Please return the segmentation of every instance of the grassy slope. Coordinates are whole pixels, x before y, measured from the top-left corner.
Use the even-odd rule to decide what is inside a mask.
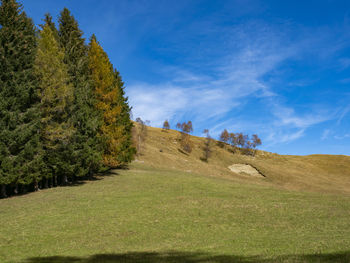
[[[213,148],[212,156],[207,164],[199,159],[203,154],[202,147],[204,143],[204,138],[196,137],[191,137],[195,147],[190,155],[186,155],[178,151],[179,143],[177,140],[179,132],[172,130],[163,133],[161,129],[149,127],[148,135],[144,155],[138,158],[155,167],[180,170],[185,171],[190,171],[198,174],[225,178],[241,182],[248,182],[280,187],[290,190],[298,190],[345,194],[350,194],[350,156],[318,155],[303,156],[279,155],[267,152],[259,151],[255,157],[246,156],[229,152],[227,148],[223,149],[215,145]],[[247,163],[251,164],[260,170],[267,177],[263,179],[255,178],[233,174],[227,167],[234,163]],[[158,151],[162,149],[163,152]]]
[[[183,257],[204,257],[215,262],[222,257],[228,260],[240,259],[249,262],[267,258],[273,262],[279,258],[291,262],[295,259],[307,262],[314,257],[316,262],[326,254],[332,254],[348,250],[350,246],[350,197],[337,195],[324,195],[281,190],[255,184],[241,184],[223,179],[205,177],[188,173],[150,168],[135,163],[130,171],[121,171],[119,175],[108,176],[99,181],[89,182],[79,186],[51,189],[23,196],[0,200],[0,262],[57,262],[122,262],[123,258],[134,255],[129,252],[157,252],[149,259],[153,261],[160,257],[167,257],[167,251],[176,251],[175,261],[181,262]],[[341,256],[350,260],[350,251]],[[100,254],[110,254],[110,259]],[[136,256],[142,263],[142,256]]]
[[[0,200],[0,262],[54,263],[131,262],[350,262],[350,198],[347,186],[346,157],[316,156],[301,157],[291,156],[279,156],[265,153],[255,158],[229,154],[218,147],[209,165],[198,160],[200,153],[198,148],[188,157],[177,151],[176,143],[169,144],[177,135],[162,133],[156,129],[150,129],[148,144],[141,161],[133,163],[130,170],[123,170],[95,181],[76,186],[55,188],[12,198]],[[232,174],[225,168],[233,162],[252,162],[267,174],[267,178],[257,179]],[[317,169],[323,173],[319,176],[315,171],[302,170],[303,167]],[[341,190],[336,189],[335,180],[342,182]],[[299,172],[295,178],[288,177],[294,170]],[[327,189],[327,174],[332,178]],[[332,167],[337,167],[336,172],[330,173]],[[289,166],[292,171],[283,171]],[[299,182],[306,179],[305,185]],[[312,182],[319,182],[313,187]],[[299,189],[312,191],[295,191]],[[159,152],[160,146],[164,152]]]

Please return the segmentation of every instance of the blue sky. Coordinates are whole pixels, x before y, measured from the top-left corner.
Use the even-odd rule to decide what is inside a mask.
[[[196,135],[202,135],[203,129],[208,128],[214,138],[225,128],[232,132],[258,133],[263,141],[262,149],[283,154],[350,154],[350,1],[311,0],[307,1],[266,1],[244,0],[217,1],[183,0],[172,1],[150,0],[145,1],[81,0],[67,1],[23,0],[25,12],[39,25],[44,14],[49,11],[56,20],[62,7],[69,7],[88,39],[94,32],[116,68],[121,72],[134,116],[151,121],[152,126],[160,126],[168,118],[172,127],[179,121],[193,120]]]

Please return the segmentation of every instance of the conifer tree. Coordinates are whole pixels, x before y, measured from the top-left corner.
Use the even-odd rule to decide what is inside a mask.
[[[70,164],[70,159],[73,154],[73,150],[71,146],[74,130],[72,120],[70,116],[73,100],[73,86],[69,83],[69,79],[67,66],[64,62],[64,53],[61,49],[54,34],[51,29],[52,25],[48,21],[43,27],[39,35],[38,42],[38,49],[35,64],[35,68],[36,74],[39,80],[41,104],[40,106],[41,112],[41,139],[45,153],[45,162],[48,168],[44,173],[46,178],[44,188],[47,188],[48,179],[58,175],[62,176],[61,182],[66,183],[67,179],[67,175],[72,174],[75,166]]]
[[[122,134],[120,138],[119,137],[120,143],[120,147],[121,151],[117,157],[119,162],[124,165],[132,161],[134,157],[136,150],[132,145],[132,132],[133,124],[131,120],[131,108],[128,103],[128,99],[125,95],[124,87],[124,83],[119,72],[114,68],[114,75],[116,84],[118,91],[117,103],[121,106],[121,112],[116,121],[118,126],[122,127]]]
[[[102,152],[103,150],[101,140],[97,133],[100,128],[102,119],[101,113],[95,108],[96,102],[92,84],[90,80],[89,73],[87,47],[83,37],[83,33],[79,28],[77,22],[68,9],[64,8],[59,17],[59,38],[61,46],[65,51],[65,55],[64,60],[68,67],[68,71],[70,82],[74,88],[74,107],[72,110],[72,120],[76,131],[73,138],[72,146],[74,150],[74,155],[71,161],[75,163],[74,175],[79,176],[90,175],[100,170],[101,166]]]
[[[113,67],[107,55],[97,41],[95,35],[91,39],[89,47],[89,65],[91,77],[94,85],[95,94],[97,99],[96,108],[102,112],[103,116],[103,122],[99,132],[104,141],[104,146],[103,163],[109,167],[119,167],[124,165],[133,159],[134,151],[131,145],[131,134],[132,124],[130,118],[130,108],[128,105],[127,100],[124,96],[123,83],[118,72],[113,70]]]
[[[46,13],[44,17],[44,22],[45,22],[43,26],[47,25],[50,28],[53,35],[56,41],[59,42],[59,38],[58,31],[56,27],[54,22],[52,20],[52,16],[48,13]]]
[[[37,89],[38,87],[35,76],[34,69],[34,65],[36,48],[35,29],[32,21],[22,10],[22,6],[14,0],[2,0],[0,8],[0,174],[1,196],[7,195],[3,186],[10,183],[15,185],[19,184],[26,185],[40,178],[42,166],[42,151],[39,139],[40,124],[39,101]]]

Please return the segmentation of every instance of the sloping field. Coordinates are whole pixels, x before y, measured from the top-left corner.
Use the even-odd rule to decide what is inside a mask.
[[[224,178],[243,183],[251,183],[276,187],[289,190],[295,190],[319,192],[339,194],[350,194],[350,156],[318,155],[301,156],[281,155],[262,151],[258,151],[254,157],[240,154],[238,152],[232,153],[232,149],[227,145],[222,148],[218,146],[216,142],[213,143],[212,154],[208,163],[204,162],[200,159],[203,155],[204,138],[192,136],[193,146],[193,151],[189,155],[179,151],[180,145],[178,140],[180,132],[172,130],[164,133],[161,129],[149,127],[148,131],[148,135],[143,153],[138,159],[154,167],[178,170],[209,176]],[[234,164],[250,164],[266,177],[264,178],[245,176],[239,173],[233,173],[228,167]]]
[[[116,262],[350,262],[350,196],[312,193],[282,190],[257,184],[244,184],[222,178],[201,176],[191,173],[150,168],[143,164],[134,163],[129,170],[125,170],[76,186],[54,188],[22,196],[0,200],[0,262],[54,263],[63,262],[105,262],[109,263]]]
[[[193,137],[194,149],[190,155],[179,151],[178,131],[163,132],[155,128],[150,128],[143,153],[127,170],[117,170],[94,181],[86,181],[72,186],[60,187],[0,200],[0,262],[42,263],[185,262],[350,262],[350,216],[349,157],[320,155],[306,156],[283,156],[259,151],[255,157],[232,153],[228,146],[222,148],[215,145],[208,163],[201,161],[203,138]],[[234,172],[228,168],[235,164],[244,169],[248,165],[264,176],[252,176],[248,173]]]

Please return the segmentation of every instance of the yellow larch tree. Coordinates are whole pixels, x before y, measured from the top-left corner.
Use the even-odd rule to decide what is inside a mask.
[[[96,108],[102,112],[103,116],[103,122],[101,126],[99,135],[101,136],[104,142],[103,164],[109,167],[119,167],[131,160],[125,160],[125,141],[129,136],[124,125],[119,120],[122,115],[124,105],[120,98],[123,96],[122,91],[118,85],[118,80],[116,77],[113,67],[107,55],[97,41],[95,35],[91,39],[89,46],[89,67],[92,80],[97,101]]]

